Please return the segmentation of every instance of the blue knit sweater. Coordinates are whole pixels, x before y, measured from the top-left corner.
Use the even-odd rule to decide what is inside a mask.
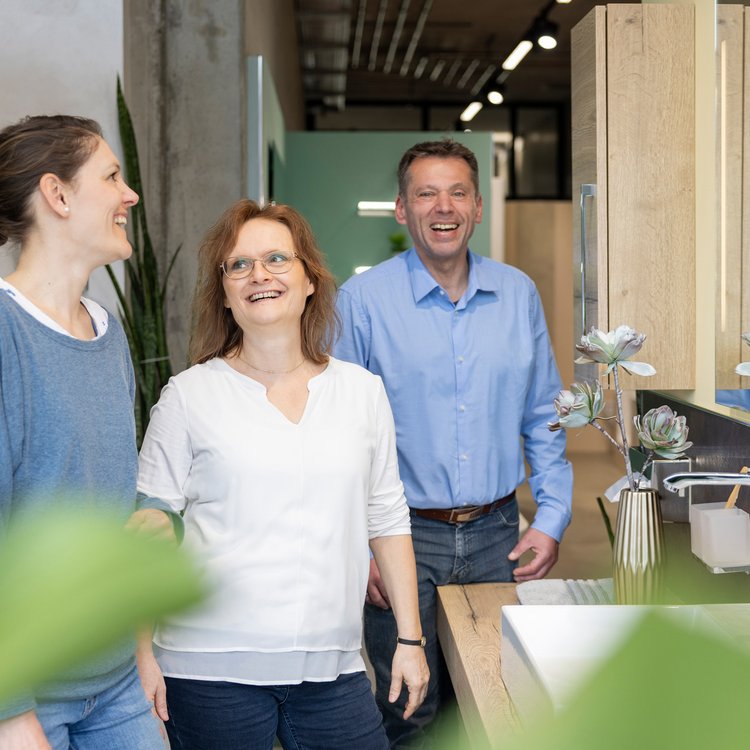
[[[107,332],[95,341],[81,341],[53,331],[25,311],[4,292],[0,290],[0,529],[12,515],[34,516],[72,497],[84,497],[106,506],[125,521],[135,508],[137,461],[133,413],[134,377],[126,339],[120,323],[110,315]],[[98,659],[68,672],[59,681],[0,708],[0,720],[33,708],[36,700],[74,699],[92,695],[115,684],[134,666],[134,644],[130,640]]]

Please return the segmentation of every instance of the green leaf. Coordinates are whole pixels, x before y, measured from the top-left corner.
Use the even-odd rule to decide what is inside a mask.
[[[127,274],[127,295],[123,294],[110,269],[110,275],[116,290],[121,307],[135,373],[137,395],[135,409],[137,443],[140,447],[150,416],[151,407],[157,402],[162,389],[172,374],[165,318],[166,285],[181,247],[171,254],[163,280],[159,270],[158,258],[149,235],[134,126],[118,76],[117,83],[117,104],[119,125],[124,154],[124,171],[126,179],[142,199],[130,209],[132,218],[131,227],[133,254],[125,263]]]
[[[203,587],[193,564],[184,551],[173,544],[144,537],[123,529],[122,521],[91,506],[67,503],[65,510],[49,510],[42,516],[11,527],[0,548],[0,700],[6,700],[26,689],[54,679],[55,675],[105,650],[153,620],[198,602],[203,594]]]
[[[613,549],[614,545],[614,533],[612,528],[612,524],[601,497],[597,497],[596,500],[605,525],[605,527],[610,545]]]

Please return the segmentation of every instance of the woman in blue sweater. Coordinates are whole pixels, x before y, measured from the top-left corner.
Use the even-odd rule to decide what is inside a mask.
[[[0,533],[11,517],[40,515],[67,497],[93,498],[134,527],[153,533],[169,533],[170,519],[158,509],[135,511],[137,461],[133,414],[134,378],[126,339],[119,322],[96,303],[81,296],[93,269],[129,257],[132,251],[125,232],[128,210],[139,198],[123,181],[118,160],[102,137],[100,126],[91,120],[66,116],[27,118],[0,131],[0,245],[14,239],[21,245],[17,269],[0,282]],[[61,676],[57,682],[35,689],[0,707],[0,747],[38,750],[119,750],[164,748],[159,728],[137,674],[132,640]]]

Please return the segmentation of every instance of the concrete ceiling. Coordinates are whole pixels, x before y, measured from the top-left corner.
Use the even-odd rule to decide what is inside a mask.
[[[480,94],[483,87],[502,75],[501,63],[532,26],[536,18],[542,16],[559,26],[557,47],[550,51],[535,47],[503,83],[506,102],[564,102],[570,98],[570,29],[598,3],[594,0],[573,0],[565,5],[552,0],[384,0],[295,0],[296,15],[306,106],[309,112],[345,108],[347,103],[360,105],[365,103],[413,106],[466,102]]]

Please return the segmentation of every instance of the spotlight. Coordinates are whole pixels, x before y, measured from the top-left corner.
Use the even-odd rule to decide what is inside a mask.
[[[558,25],[545,18],[540,18],[535,21],[531,35],[537,45],[544,49],[549,50],[554,49],[557,45],[557,41]]]
[[[491,104],[496,105],[500,105],[504,101],[504,97],[501,91],[496,89],[492,89],[487,92],[487,99]]]
[[[478,101],[473,101],[467,106],[460,116],[460,121],[465,123],[471,121],[478,113],[483,107],[482,102]]]

